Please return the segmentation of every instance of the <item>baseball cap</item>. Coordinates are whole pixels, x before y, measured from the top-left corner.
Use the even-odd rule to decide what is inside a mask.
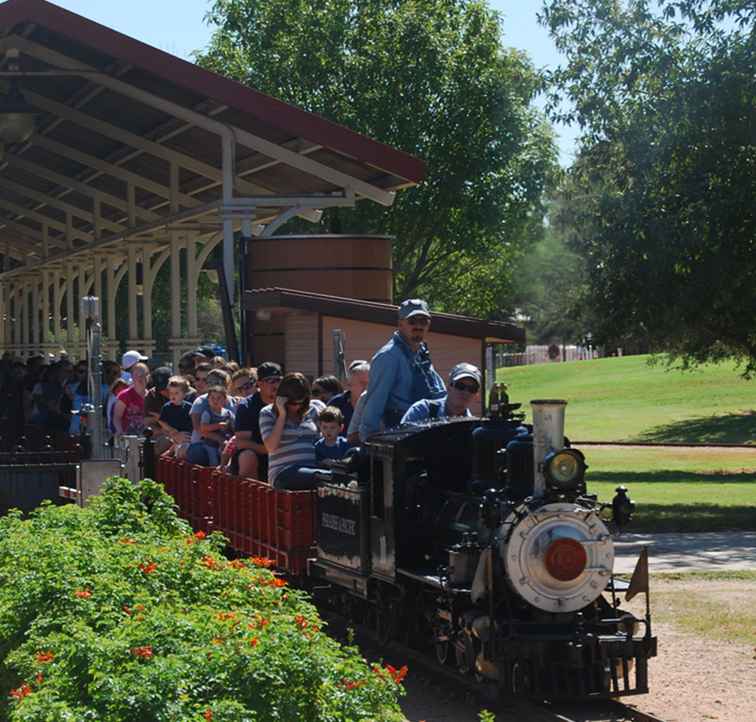
[[[139,362],[147,361],[148,357],[135,350],[129,350],[123,354],[121,361],[121,366],[124,370],[128,370],[135,364]]]
[[[216,351],[213,347],[207,346],[202,346],[197,349],[197,353],[201,355],[207,359],[213,359],[217,355]]]
[[[258,380],[268,379],[269,378],[282,377],[283,375],[282,369],[280,365],[274,362],[264,362],[257,366],[257,376]]]
[[[460,362],[451,369],[449,376],[449,382],[454,383],[460,379],[465,378],[471,378],[475,380],[480,387],[481,381],[481,373],[478,367],[466,362]]]
[[[427,302],[421,299],[407,299],[400,304],[399,309],[399,320],[405,320],[413,316],[422,315],[430,318],[431,316]]]
[[[173,374],[171,368],[163,366],[165,367],[160,367],[151,372],[151,381],[155,388],[159,391],[166,389],[168,385],[169,380]]]

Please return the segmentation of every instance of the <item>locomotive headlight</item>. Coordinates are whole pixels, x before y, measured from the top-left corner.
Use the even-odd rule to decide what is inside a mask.
[[[577,491],[583,481],[586,468],[584,457],[580,450],[568,448],[548,454],[544,461],[544,474],[549,485],[558,492],[572,492]]]

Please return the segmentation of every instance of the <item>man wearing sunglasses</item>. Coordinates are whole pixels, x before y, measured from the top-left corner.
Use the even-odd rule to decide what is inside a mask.
[[[359,433],[360,439],[364,441],[371,435],[383,428],[396,427],[412,404],[422,399],[440,399],[446,395],[443,380],[433,367],[427,346],[424,341],[431,324],[431,317],[427,303],[420,299],[407,299],[399,306],[398,328],[386,344],[376,353],[371,362],[370,375]]]
[[[275,402],[278,388],[283,376],[281,365],[273,362],[263,362],[257,368],[257,392],[243,400],[237,408],[235,429],[236,441],[236,450],[232,463],[232,470],[241,476],[267,480],[268,453],[263,443],[260,429],[259,416],[261,408]]]
[[[400,424],[424,424],[432,421],[456,417],[470,417],[472,414],[469,407],[479,394],[481,382],[481,372],[477,367],[469,363],[462,362],[454,366],[450,373],[447,394],[445,398],[436,400],[424,399],[413,404],[403,416]]]

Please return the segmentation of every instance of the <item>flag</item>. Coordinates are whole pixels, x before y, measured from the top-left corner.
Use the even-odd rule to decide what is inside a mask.
[[[644,546],[641,551],[639,558],[631,578],[625,597],[626,601],[630,600],[639,593],[644,593],[648,596],[649,590],[648,546]]]

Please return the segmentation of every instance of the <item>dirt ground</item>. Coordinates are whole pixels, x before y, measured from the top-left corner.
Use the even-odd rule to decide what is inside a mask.
[[[650,662],[650,694],[638,699],[635,706],[642,711],[654,714],[667,722],[702,722],[712,720],[720,722],[756,722],[756,587],[756,580],[687,580],[683,579],[667,581],[652,579],[652,608],[657,619],[654,630],[659,642],[659,656]]]
[[[650,662],[650,694],[625,700],[641,711],[652,714],[668,722],[756,722],[756,585],[756,579],[707,579],[681,574],[678,579],[652,578],[652,608],[655,620],[654,633],[659,641],[659,656]],[[408,678],[407,694],[402,705],[409,721],[436,722],[477,722],[479,708],[434,685],[426,686]],[[522,717],[507,710],[501,710],[496,720],[526,722]],[[637,614],[642,614],[645,603],[640,595],[628,606]],[[598,714],[583,713],[579,718],[588,722],[605,722],[606,718]]]

